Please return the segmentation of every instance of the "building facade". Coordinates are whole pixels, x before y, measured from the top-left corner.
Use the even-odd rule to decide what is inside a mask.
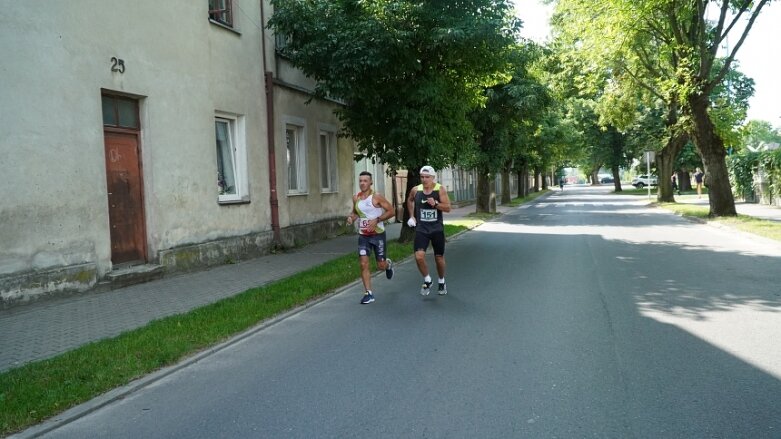
[[[341,125],[332,112],[340,103],[318,99],[307,105],[313,84],[276,54],[274,35],[263,26],[273,11],[267,2],[230,0],[104,1],[77,0],[66,2],[31,0],[0,11],[0,143],[2,202],[0,209],[0,303],[8,305],[52,294],[87,290],[126,273],[150,272],[159,273],[196,269],[265,254],[277,246],[293,246],[339,233],[354,190],[354,141],[337,136]]]

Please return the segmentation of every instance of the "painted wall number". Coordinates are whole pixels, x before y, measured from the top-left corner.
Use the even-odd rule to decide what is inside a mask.
[[[125,71],[125,66],[124,61],[123,59],[119,59],[115,57],[111,57],[111,71],[114,72],[124,73]]]

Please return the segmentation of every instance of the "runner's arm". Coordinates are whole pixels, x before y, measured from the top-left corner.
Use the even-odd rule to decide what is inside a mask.
[[[358,218],[358,216],[355,211],[355,204],[357,200],[357,196],[353,196],[353,201],[351,209],[347,216],[347,224],[350,225]]]
[[[409,215],[410,219],[415,217],[415,210],[414,212],[415,204],[415,197],[417,192],[417,188],[413,187],[410,191],[407,201],[407,208]]]
[[[387,199],[383,195],[379,194],[375,194],[375,199],[379,205],[385,212],[379,217],[378,216],[378,221],[385,221],[395,216],[395,213],[393,207]]]
[[[443,212],[451,212],[451,204],[445,186],[440,186],[439,195],[440,200],[438,204],[435,205],[435,209],[436,208]]]

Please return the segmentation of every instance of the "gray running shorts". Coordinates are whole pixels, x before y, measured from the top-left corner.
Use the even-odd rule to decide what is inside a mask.
[[[375,257],[378,262],[386,259],[385,255],[386,239],[386,234],[384,231],[383,233],[369,236],[359,234],[358,247],[359,256],[370,256],[373,250]]]

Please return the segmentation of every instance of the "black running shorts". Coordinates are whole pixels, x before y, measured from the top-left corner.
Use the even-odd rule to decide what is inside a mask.
[[[431,243],[435,255],[440,256],[444,255],[445,247],[445,238],[444,231],[439,231],[428,234],[419,232],[416,233],[414,241],[414,251],[426,251],[428,247],[429,243]]]

